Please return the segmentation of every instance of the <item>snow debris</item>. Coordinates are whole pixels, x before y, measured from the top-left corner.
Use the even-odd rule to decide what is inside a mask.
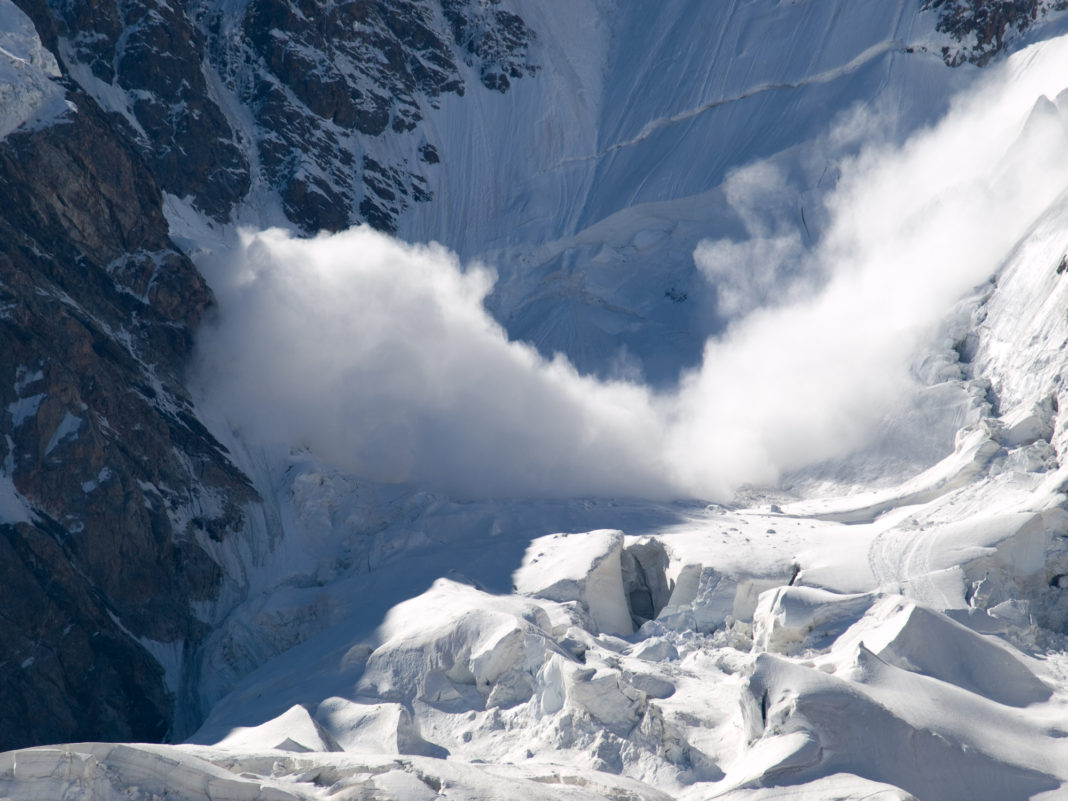
[[[624,537],[621,531],[602,530],[572,535],[557,534],[535,540],[527,551],[523,564],[512,577],[518,593],[561,602],[574,601],[583,606],[599,631],[616,634],[631,634],[633,629],[623,585],[621,559]]]

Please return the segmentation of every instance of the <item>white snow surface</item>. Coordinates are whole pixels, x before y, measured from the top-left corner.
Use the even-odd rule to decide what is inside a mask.
[[[31,20],[10,0],[0,0],[0,139],[22,126],[45,126],[70,109],[63,88],[53,80],[61,75],[54,56],[42,45]]]
[[[250,351],[233,328],[202,370],[258,361],[219,394],[202,378],[201,410],[266,498],[242,536],[205,544],[228,574],[227,596],[200,611],[210,626],[197,697],[180,699],[207,719],[179,745],[70,744],[0,754],[0,798],[358,799],[898,799],[999,801],[1068,798],[1068,468],[1065,464],[1068,218],[1065,111],[1068,39],[1055,39],[1012,55],[974,90],[947,102],[976,72],[946,73],[901,2],[702,3],[695,23],[660,13],[597,17],[594,0],[552,5],[519,2],[551,67],[507,94],[444,100],[441,193],[455,201],[412,207],[408,238],[435,238],[500,270],[496,311],[539,322],[559,310],[574,319],[573,341],[603,361],[616,351],[627,304],[662,295],[683,268],[726,285],[693,319],[717,309],[730,319],[690,332],[717,369],[692,373],[677,390],[654,391],[634,380],[605,383],[515,343],[479,307],[492,278],[439,248],[421,250],[352,232],[304,245],[278,232],[247,234],[235,260],[219,255],[237,235],[206,224],[176,198],[167,208],[176,234],[197,244],[226,314],[253,328]],[[366,335],[390,332],[360,314],[380,315],[429,352],[383,335],[370,359],[359,357]],[[472,465],[520,497],[444,480]],[[502,159],[467,127],[478,123],[532,161]],[[365,425],[345,401],[350,390],[389,426]],[[606,408],[645,427],[630,429],[573,410]],[[633,330],[653,342],[676,303]],[[274,286],[293,293],[291,316],[272,317]],[[561,442],[584,454],[581,466],[551,459]],[[583,439],[583,419],[596,419],[607,449]],[[641,353],[645,365],[680,342],[659,340]],[[722,416],[714,424],[686,428],[710,407]],[[532,404],[500,375],[540,393]],[[391,262],[407,280],[390,285],[382,276]],[[392,458],[368,470],[366,452]],[[309,318],[319,338],[298,339]]]

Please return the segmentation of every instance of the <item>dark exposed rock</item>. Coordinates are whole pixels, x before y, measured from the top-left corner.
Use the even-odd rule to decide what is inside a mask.
[[[474,6],[464,0],[442,0],[443,10],[451,28],[455,42],[466,52],[465,62],[479,69],[480,79],[486,87],[503,93],[510,88],[510,79],[536,74],[537,67],[528,61],[528,45],[534,37],[533,32],[519,16],[501,8],[500,0],[493,0]]]
[[[438,152],[431,144],[427,143],[420,147],[419,152],[422,160],[428,164],[434,164],[439,163],[440,159]]]
[[[202,68],[205,54],[205,37],[186,14],[183,5],[147,0],[51,0],[54,26],[70,45],[60,58],[87,67],[95,78],[128,93],[130,110],[139,128],[133,137],[149,162],[158,183],[166,191],[181,197],[189,196],[200,209],[219,219],[225,219],[235,204],[245,196],[250,186],[250,168],[222,111],[212,99]],[[36,17],[44,16],[38,8]]]
[[[1068,8],[1068,0],[963,0],[922,0],[921,9],[938,11],[937,31],[949,36],[957,44],[943,46],[942,58],[950,67],[968,63],[984,66],[1013,40],[1021,36],[1049,12]]]
[[[437,150],[417,131],[426,107],[435,108],[444,94],[464,95],[466,88],[456,54],[478,72],[484,85],[504,92],[510,80],[536,72],[527,52],[534,35],[518,16],[500,8],[500,0],[487,3],[459,0],[437,3],[420,0],[349,0],[322,7],[307,0],[251,0],[241,19],[225,26],[218,15],[207,22],[207,29],[219,32],[210,54],[225,84],[251,109],[258,128],[257,154],[269,181],[281,195],[287,216],[306,231],[337,230],[364,221],[381,230],[394,231],[398,216],[412,203],[431,199],[423,169],[438,162]],[[392,143],[389,148],[375,149],[372,141],[381,136]],[[407,148],[396,143],[411,138],[410,156],[397,156]]]
[[[68,94],[79,110],[62,123],[31,133],[14,133],[0,143],[0,359],[0,481],[10,481],[28,506],[26,521],[0,526],[0,648],[6,659],[0,666],[0,748],[74,739],[159,739],[170,727],[174,700],[163,681],[163,671],[137,639],[175,643],[192,651],[206,630],[190,603],[216,598],[223,572],[199,543],[210,520],[217,538],[243,526],[241,505],[256,498],[248,483],[196,418],[180,376],[192,343],[191,330],[212,300],[194,266],[171,243],[160,205],[160,189],[137,151],[126,145],[92,99],[74,89]]]
[[[107,601],[77,569],[77,559],[69,551],[67,531],[43,517],[38,524],[0,525],[0,581],[5,589],[0,607],[0,642],[5,658],[0,664],[0,721],[0,751],[35,743],[98,739],[102,733],[124,740],[159,740],[168,733],[171,700],[163,687],[163,671],[145,650],[134,644],[112,619]]]
[[[112,112],[113,120],[140,149],[163,191],[191,199],[197,208],[223,221],[253,188],[253,175],[260,170],[269,190],[276,192],[289,219],[306,231],[337,230],[361,221],[393,231],[399,215],[412,203],[431,199],[425,170],[439,159],[418,128],[427,108],[436,108],[444,94],[465,94],[464,65],[473,70],[485,87],[504,93],[516,79],[536,72],[529,50],[535,33],[499,0],[344,0],[326,5],[309,0],[251,0],[242,11],[224,10],[203,0],[186,4],[165,0],[18,0],[70,75]],[[223,95],[251,112],[252,126],[225,116]],[[368,171],[364,153],[377,165]]]

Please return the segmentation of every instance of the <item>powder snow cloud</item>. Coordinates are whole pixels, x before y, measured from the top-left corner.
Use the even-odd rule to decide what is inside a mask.
[[[665,433],[648,392],[643,387],[581,377],[564,358],[546,362],[531,346],[512,342],[481,305],[495,277],[478,265],[463,269],[454,255],[439,246],[410,246],[363,226],[341,233],[302,241],[278,230],[246,235],[226,270],[235,277],[219,289],[222,314],[201,348],[200,377],[210,397],[251,440],[305,446],[343,468],[383,481],[412,481],[465,494],[664,494],[669,488],[658,454]]]
[[[739,211],[749,238],[701,243],[694,256],[698,266],[719,288],[721,311],[734,319],[723,335],[707,341],[702,362],[672,393],[658,394],[638,383],[601,381],[579,374],[561,357],[547,361],[527,344],[512,342],[482,306],[495,276],[480,265],[464,266],[440,245],[408,245],[364,227],[303,240],[277,230],[243,234],[237,247],[203,265],[219,299],[221,313],[202,333],[195,379],[203,404],[227,419],[249,441],[308,447],[325,459],[362,476],[385,481],[407,481],[465,495],[705,497],[724,500],[744,484],[773,484],[784,472],[853,452],[870,438],[880,421],[916,387],[909,365],[960,294],[989,277],[1036,218],[1068,185],[1067,101],[1058,98],[1068,74],[1068,42],[1057,39],[1016,55],[954,106],[942,122],[911,137],[903,146],[872,145],[840,165],[841,180],[826,200],[829,223],[817,245],[806,248],[785,215],[769,214],[784,188],[770,164],[753,164],[728,178],[727,197]]]

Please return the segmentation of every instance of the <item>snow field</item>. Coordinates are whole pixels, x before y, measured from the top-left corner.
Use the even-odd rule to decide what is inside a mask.
[[[530,542],[513,578],[518,595],[489,594],[464,581],[439,579],[425,592],[392,608],[371,637],[324,653],[322,637],[295,648],[318,673],[265,664],[234,695],[230,722],[216,717],[192,746],[72,746],[16,752],[0,765],[0,792],[13,799],[31,798],[45,786],[108,800],[133,786],[146,793],[182,786],[190,797],[362,798],[502,797],[559,798],[822,798],[831,791],[844,797],[1021,799],[1063,787],[1067,757],[1060,728],[1066,700],[1049,665],[980,630],[991,610],[965,605],[957,620],[873,582],[865,566],[832,587],[807,585],[807,560],[777,554],[780,542],[815,551],[851,528],[871,545],[891,522],[851,525],[758,511],[702,511],[654,536],[629,537],[612,530],[540,537]],[[945,524],[941,541],[950,553],[979,549],[987,563],[1011,570],[1020,563],[1013,551],[1051,534],[1035,524],[1041,515],[1020,514],[972,527]],[[271,707],[263,692],[281,681],[305,699],[256,726],[234,725]],[[648,597],[667,602],[651,621],[634,612]],[[404,559],[397,558],[379,570],[404,573]],[[748,546],[746,559],[716,558]],[[866,592],[843,592],[843,586],[868,582]],[[624,613],[634,633],[616,633]]]

